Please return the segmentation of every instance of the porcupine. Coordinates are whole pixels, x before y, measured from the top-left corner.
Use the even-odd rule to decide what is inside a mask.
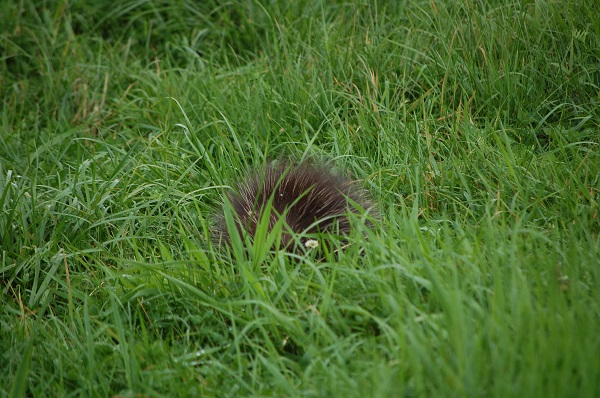
[[[294,234],[326,234],[347,235],[351,229],[351,223],[348,216],[349,212],[356,213],[362,210],[369,211],[370,215],[376,216],[376,210],[364,191],[356,183],[333,171],[327,166],[313,162],[305,162],[298,164],[285,161],[280,161],[261,170],[253,171],[235,185],[233,190],[226,195],[234,218],[238,234],[242,237],[244,232],[253,238],[266,207],[271,199],[268,230],[270,232],[280,217],[284,217],[280,248],[290,251],[299,251]],[[217,215],[215,228],[216,240],[225,245],[231,244],[231,237],[226,224],[224,213]],[[304,247],[309,249],[319,245],[319,241],[305,236],[300,242]]]

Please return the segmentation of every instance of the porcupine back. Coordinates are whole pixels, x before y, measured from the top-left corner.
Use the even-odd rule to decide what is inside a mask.
[[[355,183],[332,171],[327,166],[310,163],[295,165],[286,162],[266,167],[265,170],[252,172],[235,186],[233,191],[227,195],[240,236],[244,231],[253,237],[270,199],[272,199],[268,230],[272,229],[280,217],[285,217],[281,243],[282,248],[292,249],[293,234],[304,233],[333,233],[344,235],[351,231],[347,212],[357,212],[360,208],[369,209],[372,205],[366,198],[364,193]],[[220,241],[229,245],[230,239],[224,216],[221,215],[217,222],[216,231]]]

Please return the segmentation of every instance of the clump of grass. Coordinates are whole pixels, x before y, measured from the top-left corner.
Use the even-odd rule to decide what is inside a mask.
[[[598,68],[599,28],[593,22],[599,8],[593,1],[565,2],[370,2],[214,2],[36,3],[26,0],[1,7],[0,116],[0,353],[2,374],[0,396],[122,395],[217,396],[598,396],[600,373],[598,325],[600,312],[598,194],[600,185]],[[364,219],[353,219],[352,244],[323,258],[269,250],[226,252],[210,244],[210,215],[226,184],[251,166],[274,157],[327,157],[361,181],[374,196],[382,213],[380,229],[364,228]]]

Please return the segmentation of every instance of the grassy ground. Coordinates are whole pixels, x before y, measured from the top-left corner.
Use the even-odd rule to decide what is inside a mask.
[[[600,397],[600,226],[598,208],[600,177],[600,10],[597,1],[326,1],[78,1],[0,1],[0,290],[0,396],[130,396],[557,397]],[[252,249],[247,256],[224,253],[209,244],[210,215],[228,184],[248,168],[279,157],[324,157],[365,185],[380,206],[381,226],[362,234],[358,219],[350,248],[323,261]]]

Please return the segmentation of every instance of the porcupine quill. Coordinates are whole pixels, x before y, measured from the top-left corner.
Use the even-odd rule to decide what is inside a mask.
[[[355,183],[341,175],[332,171],[330,167],[310,162],[295,164],[287,162],[279,162],[264,169],[252,172],[234,186],[233,190],[226,195],[234,218],[237,232],[241,238],[245,232],[253,237],[270,200],[272,200],[268,229],[269,233],[280,217],[285,217],[281,240],[280,248],[290,251],[299,251],[293,235],[304,234],[332,233],[339,235],[347,235],[352,227],[347,213],[357,213],[363,209],[376,217],[376,211],[363,190]],[[217,242],[227,245],[231,244],[231,237],[222,212],[217,218],[214,230]],[[319,241],[304,237],[300,242],[306,250],[319,246]]]

